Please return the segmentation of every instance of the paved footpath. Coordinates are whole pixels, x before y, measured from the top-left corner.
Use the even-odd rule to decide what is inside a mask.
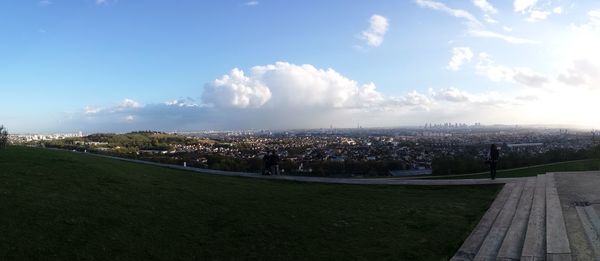
[[[274,180],[280,180],[304,182],[330,183],[339,184],[370,184],[393,185],[466,185],[489,184],[501,184],[519,182],[528,178],[499,178],[495,180],[483,179],[463,179],[441,180],[409,180],[401,178],[338,178],[318,177],[296,176],[270,176],[260,175],[259,173],[239,172],[224,171],[190,167],[186,167],[178,165],[160,163],[131,159],[104,155],[92,153],[85,153],[74,151],[72,153],[76,153],[130,162],[174,169],[182,170],[206,174],[226,176],[252,178]]]
[[[571,242],[574,260],[600,260],[600,218],[598,218],[600,211],[600,172],[589,171],[587,172],[572,172],[556,173],[555,177],[557,184],[558,194],[560,198],[560,206],[564,214],[567,233]]]

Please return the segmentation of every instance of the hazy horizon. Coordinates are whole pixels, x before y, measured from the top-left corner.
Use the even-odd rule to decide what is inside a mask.
[[[63,1],[55,0],[30,0],[0,3],[3,43],[0,47],[0,87],[4,98],[0,104],[0,122],[13,133],[92,132],[123,132],[141,130],[175,131],[326,128],[331,125],[342,128],[420,126],[429,123],[455,122],[514,125],[556,125],[600,128],[600,102],[600,3],[592,0],[526,0],[504,1],[478,0],[457,2],[444,0],[379,1],[375,2],[317,1],[286,2],[261,0],[151,2],[104,0]]]

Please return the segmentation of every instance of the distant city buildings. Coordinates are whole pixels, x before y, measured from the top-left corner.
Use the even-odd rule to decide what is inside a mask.
[[[424,127],[404,128],[355,128],[341,129],[331,128],[300,130],[272,131],[266,130],[231,131],[212,131],[177,133],[182,139],[176,142],[168,142],[164,148],[125,147],[121,144],[114,144],[86,139],[82,133],[52,134],[19,134],[10,136],[11,141],[17,143],[46,143],[56,140],[67,140],[71,146],[105,152],[117,152],[127,148],[128,153],[139,155],[159,155],[175,158],[182,154],[195,155],[195,162],[205,164],[209,155],[215,155],[238,159],[259,159],[269,151],[276,150],[282,159],[294,163],[299,172],[310,172],[310,162],[331,162],[335,163],[358,162],[397,162],[398,169],[393,175],[406,175],[406,173],[427,173],[431,171],[433,159],[440,156],[451,156],[468,154],[482,161],[487,155],[490,144],[495,143],[501,147],[502,151],[525,153],[529,155],[541,154],[554,149],[568,149],[577,150],[586,149],[598,143],[598,132],[558,129],[496,126],[492,127],[479,124],[449,123],[439,124],[427,123]],[[415,170],[407,172],[398,170]]]
[[[80,131],[76,133],[68,133],[46,134],[9,134],[9,141],[12,143],[20,143],[40,141],[47,141],[64,139],[68,138],[72,138],[83,137],[83,133]]]

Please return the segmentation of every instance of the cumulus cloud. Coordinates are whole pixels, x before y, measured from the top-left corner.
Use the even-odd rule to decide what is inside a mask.
[[[120,103],[118,105],[116,108],[118,110],[130,109],[135,108],[139,108],[144,106],[140,103],[131,99],[127,98]]]
[[[492,81],[504,81],[518,83],[528,87],[532,87],[537,88],[542,87],[549,82],[548,78],[526,67],[509,67],[496,64],[488,53],[480,53],[478,59],[479,60],[476,66],[476,72],[481,75],[485,76]]]
[[[361,38],[365,41],[367,45],[374,47],[378,47],[383,43],[384,37],[387,31],[389,26],[388,19],[382,15],[373,14],[369,20],[369,28],[361,33]]]
[[[573,86],[589,86],[593,83],[600,83],[600,69],[595,64],[588,60],[577,60],[572,62],[571,66],[559,75],[557,79],[561,82],[568,85]]]
[[[473,52],[467,47],[457,47],[452,50],[453,55],[449,63],[448,64],[447,68],[453,71],[458,71],[463,64],[468,63],[470,62],[473,56]]]
[[[478,94],[474,94],[467,91],[461,90],[455,87],[451,87],[447,88],[443,88],[436,91],[430,90],[431,96],[440,101],[446,101],[452,103],[456,103],[467,106],[471,105],[484,106],[502,106],[510,104],[511,102],[507,100],[499,98],[497,94],[492,93]]]
[[[414,90],[399,96],[386,95],[378,90],[374,83],[360,84],[332,69],[320,69],[308,64],[300,65],[282,62],[272,64],[256,66],[249,69],[247,75],[242,69],[234,69],[229,73],[206,84],[199,103],[194,98],[181,98],[158,103],[143,104],[132,99],[126,99],[111,106],[99,107],[87,106],[77,114],[71,116],[67,125],[75,129],[99,131],[125,131],[151,129],[167,131],[212,129],[285,128],[307,128],[333,125],[349,127],[359,122],[364,126],[389,126],[422,123],[423,119],[444,115],[449,118],[463,116],[473,106],[487,106],[486,102],[491,100],[489,95],[472,94],[453,87],[437,91],[421,92]],[[452,112],[456,115],[446,115]]]
[[[450,88],[443,89],[439,91],[434,93],[434,96],[451,102],[470,102],[472,99],[472,95],[465,91],[462,91],[454,87],[450,87]]]
[[[557,81],[569,87],[585,87],[588,89],[593,89],[600,90],[600,49],[597,47],[600,46],[600,10],[591,10],[587,12],[588,20],[582,24],[578,25],[571,24],[567,47],[564,52],[566,57],[563,67],[557,77]]]
[[[239,108],[254,107],[259,107],[265,104],[271,97],[271,91],[261,82],[249,77],[245,76],[243,71],[235,67],[229,74],[215,80],[204,87],[203,101],[218,107],[235,107]]]
[[[493,14],[497,13],[497,9],[486,0],[473,0],[472,3],[484,12],[488,13]]]
[[[536,72],[529,68],[523,67],[517,67],[513,69],[513,76],[512,76],[514,81],[521,84],[525,86],[538,88],[543,86],[549,82],[548,78]]]
[[[333,69],[318,69],[310,64],[298,65],[283,62],[272,64],[252,67],[248,76],[241,70],[236,68],[228,74],[206,85],[203,93],[202,100],[205,104],[209,104],[219,108],[242,108],[277,107],[281,106],[290,107],[300,107],[309,106],[323,108],[357,108],[372,107],[384,102],[385,98],[376,89],[375,83],[368,83],[361,86],[355,81],[345,77]]]
[[[402,97],[392,97],[390,102],[394,105],[399,106],[412,106],[420,109],[429,110],[431,106],[435,103],[432,97],[429,97],[425,94],[420,93],[415,90],[413,90],[406,95]]]

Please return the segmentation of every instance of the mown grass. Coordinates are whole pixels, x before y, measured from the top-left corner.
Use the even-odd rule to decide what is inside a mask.
[[[595,171],[600,170],[600,159],[589,159],[585,160],[553,163],[545,165],[505,170],[497,170],[497,178],[505,178],[522,177],[535,176],[539,174],[544,174],[550,172],[586,171]],[[475,179],[490,178],[489,173],[480,173],[482,174],[447,177],[438,177],[434,179]]]
[[[474,227],[497,193],[499,186],[399,186],[377,185],[338,185],[262,180],[206,175],[65,152],[23,147],[10,147],[0,152],[0,260],[444,260],[451,256]]]

